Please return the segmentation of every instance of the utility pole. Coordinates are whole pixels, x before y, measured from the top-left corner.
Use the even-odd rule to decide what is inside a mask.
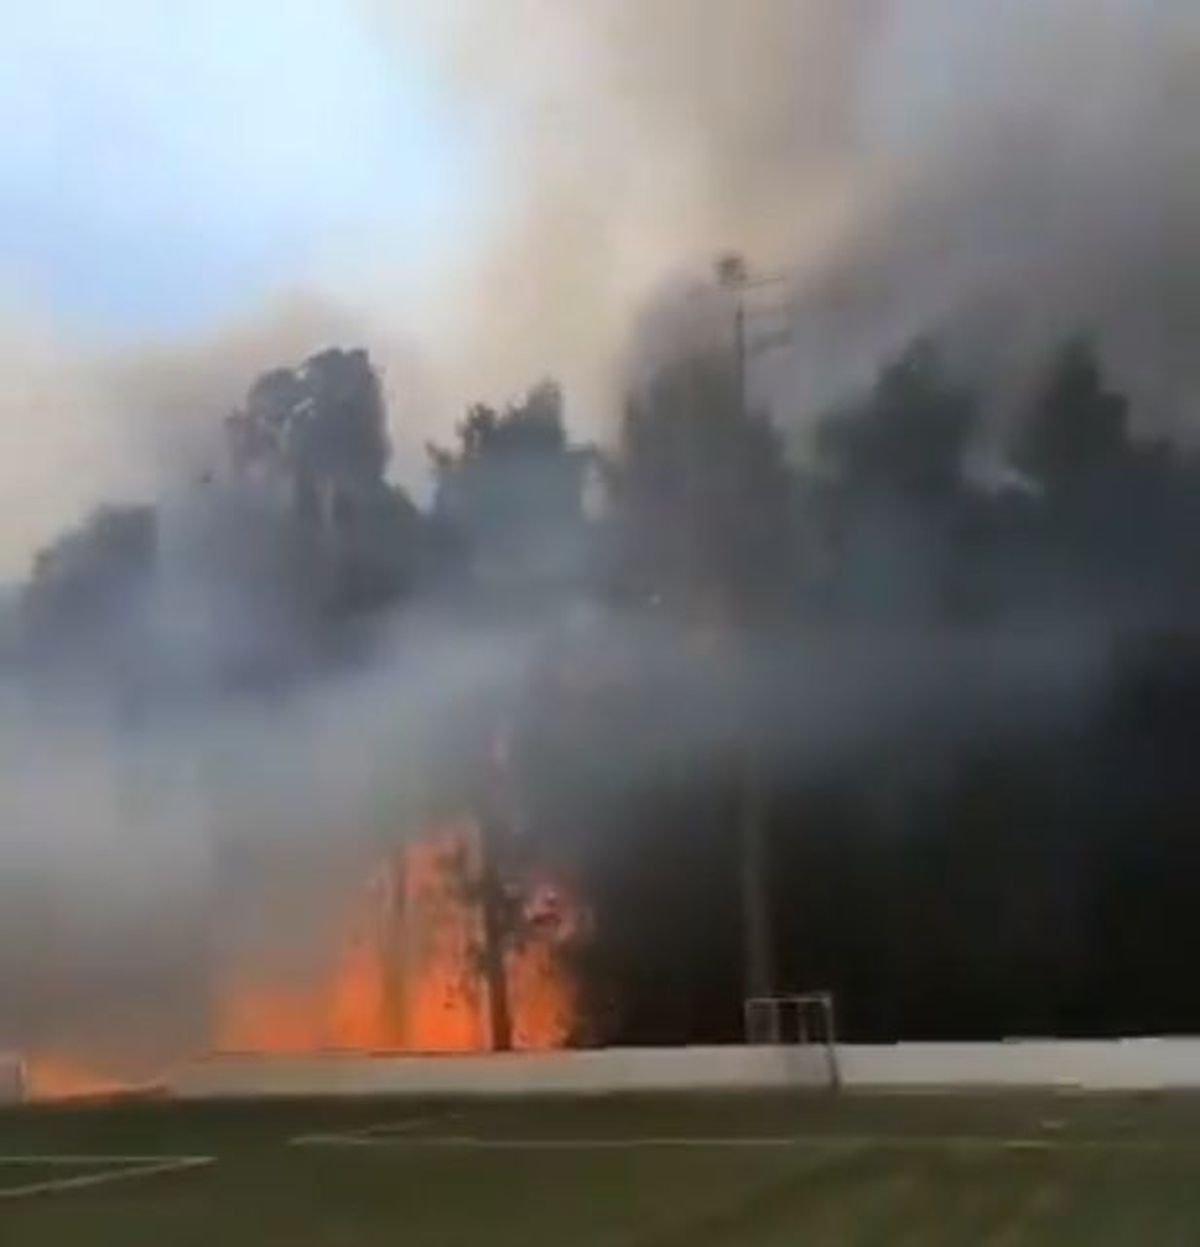
[[[512,1050],[513,1033],[506,953],[509,918],[501,863],[509,831],[503,811],[504,771],[506,763],[506,743],[504,727],[499,725],[485,746],[484,771],[479,813],[480,890],[483,932],[482,967],[487,995],[491,1049],[496,1052]]]
[[[760,755],[761,741],[757,726],[753,664],[740,635],[736,642],[745,686],[744,702],[738,707],[738,760],[737,829],[739,849],[739,878],[743,928],[743,994],[746,999],[771,997],[778,987],[770,881],[770,860],[764,784]],[[742,257],[731,253],[716,261],[717,287],[734,298],[734,352],[736,417],[742,423],[749,419],[749,363],[752,349],[781,344],[787,337],[778,335],[753,344],[749,341],[747,294],[753,290],[782,285],[788,280],[784,273],[752,277]]]

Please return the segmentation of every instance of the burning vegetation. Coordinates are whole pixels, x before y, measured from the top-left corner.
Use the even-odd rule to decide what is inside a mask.
[[[518,923],[503,952],[505,997],[512,1033],[493,1035],[485,957],[480,833],[472,819],[436,828],[380,866],[365,884],[349,912],[326,977],[291,990],[262,981],[235,982],[217,999],[217,1049],[281,1054],[324,1051],[453,1053],[511,1047],[528,1050],[563,1047],[579,1032],[580,998],[569,959],[586,921],[583,910],[562,886],[541,878],[516,885],[508,898]]]
[[[180,501],[103,513],[41,557],[19,601],[9,673],[29,709],[5,783],[28,882],[5,915],[3,1044],[32,1054],[32,1084],[41,1095],[105,1089],[87,1055],[96,1029],[110,1053],[129,1010],[172,988],[165,1012],[190,1019],[160,1044],[158,1069],[193,1052],[464,1052],[602,1042],[724,1041],[740,1036],[742,996],[821,983],[839,993],[846,1034],[867,1037],[1198,1028],[1197,1003],[1168,972],[1197,914],[1185,893],[1200,802],[1189,744],[1200,709],[1194,584],[1200,468],[1192,451],[1144,438],[1094,344],[1075,338],[1055,349],[1027,394],[1001,471],[977,467],[984,396],[925,338],[894,358],[856,399],[817,419],[810,460],[791,458],[778,421],[750,408],[746,356],[719,343],[667,364],[631,396],[617,445],[606,451],[570,442],[561,390],[545,383],[505,409],[472,408],[451,446],[433,450],[434,498],[423,510],[390,481],[381,387],[364,351],[330,351],[260,380],[227,425],[226,459]],[[64,865],[37,855],[67,829],[98,850],[57,893]],[[294,901],[280,882],[296,861],[337,866]],[[68,751],[51,707],[88,717]],[[1142,973],[1114,991],[1108,974],[1134,957]],[[110,958],[90,981],[82,950]]]

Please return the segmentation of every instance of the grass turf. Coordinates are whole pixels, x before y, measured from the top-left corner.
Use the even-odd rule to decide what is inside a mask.
[[[402,1242],[434,1247],[558,1243],[581,1247],[770,1247],[777,1245],[959,1244],[1194,1244],[1200,1241],[1200,1097],[1013,1096],[660,1097],[422,1105],[384,1101],[197,1104],[152,1103],[90,1108],[27,1108],[0,1113],[0,1188],[57,1174],[4,1162],[3,1156],[212,1155],[212,1167],[0,1202],[0,1241],[7,1247],[90,1247],[137,1242],[305,1247],[365,1247]],[[342,1144],[293,1145],[289,1140],[312,1133],[342,1137]]]

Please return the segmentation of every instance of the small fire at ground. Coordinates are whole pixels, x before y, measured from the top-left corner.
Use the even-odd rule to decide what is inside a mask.
[[[24,1098],[36,1101],[87,1099],[103,1099],[130,1094],[134,1089],[127,1084],[92,1069],[72,1058],[48,1054],[37,1054],[25,1061],[22,1078]]]
[[[324,1051],[377,1052],[390,1051],[457,1052],[486,1051],[493,1046],[483,962],[484,927],[480,898],[480,836],[473,821],[465,820],[438,827],[379,867],[365,884],[345,922],[328,973],[315,983],[285,987],[259,981],[239,984],[218,1002],[216,1045],[220,1050],[288,1054]],[[513,930],[506,932],[504,963],[515,1048],[550,1049],[565,1046],[579,1029],[579,988],[569,966],[569,950],[586,928],[586,913],[567,887],[545,876],[525,879],[512,896]]]

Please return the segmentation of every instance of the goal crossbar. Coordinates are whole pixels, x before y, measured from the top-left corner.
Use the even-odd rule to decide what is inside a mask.
[[[750,1045],[779,1046],[787,1044],[803,1045],[820,1045],[824,1048],[831,1087],[836,1090],[842,1085],[837,1052],[836,1015],[833,994],[827,991],[749,997],[744,1002],[745,1042]]]

